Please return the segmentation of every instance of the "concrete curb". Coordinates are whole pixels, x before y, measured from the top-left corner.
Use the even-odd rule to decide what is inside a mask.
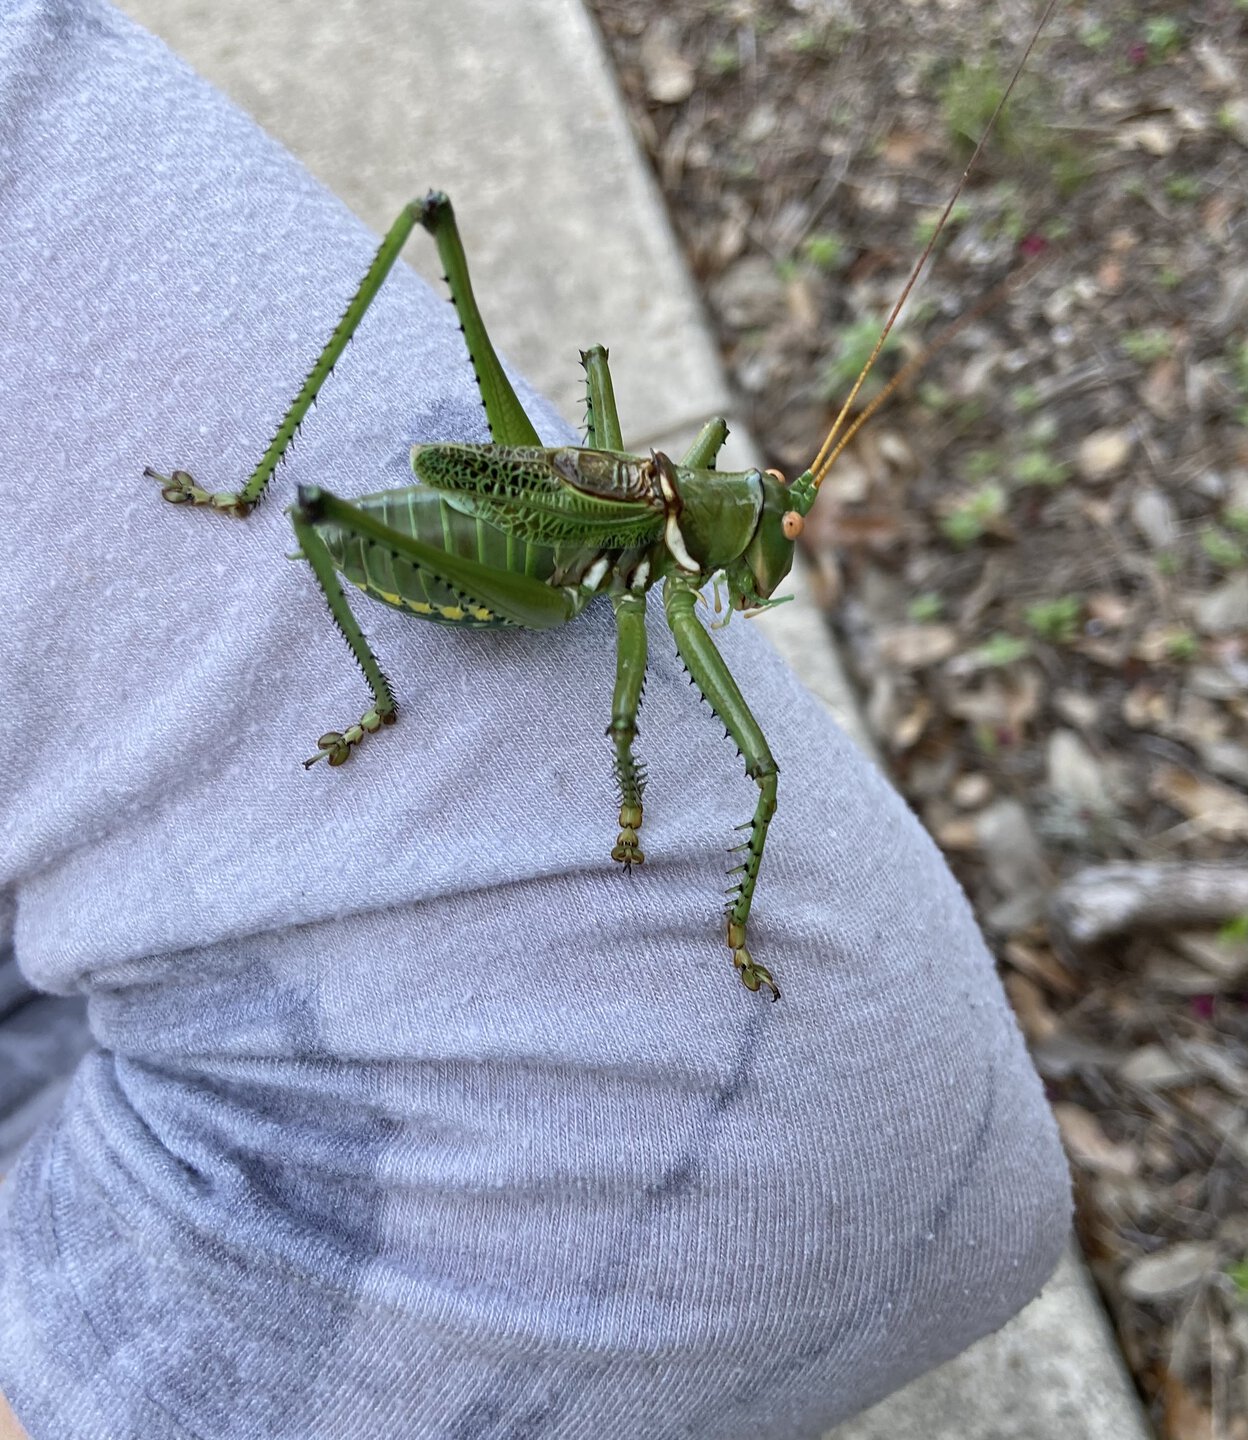
[[[244,107],[379,233],[408,199],[436,185],[454,196],[488,320],[501,349],[576,423],[582,406],[577,351],[593,340],[614,340],[613,369],[628,444],[679,446],[706,416],[731,411],[731,396],[656,188],[637,150],[596,33],[578,0],[526,0],[518,6],[468,0],[447,7],[428,0],[347,0],[331,7],[304,0],[266,7],[251,0],[123,0],[122,7]],[[1042,1296],[1003,1330],[834,1432],[834,1440],[1146,1440],[1143,1417],[1087,1275],[1072,1251]],[[821,619],[807,598],[769,616],[768,632],[806,681],[869,751],[872,747]],[[433,249],[412,245],[412,262],[436,280]],[[748,437],[738,428],[732,451],[744,461],[754,459]],[[538,293],[554,299],[539,314],[532,305]]]

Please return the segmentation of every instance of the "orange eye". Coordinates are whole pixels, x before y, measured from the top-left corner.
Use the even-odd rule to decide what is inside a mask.
[[[775,479],[778,483],[786,485],[789,483],[787,478],[781,470],[774,468],[770,468],[765,473]]]
[[[782,516],[782,528],[784,536],[791,541],[795,540],[801,534],[804,527],[804,517],[796,511],[789,511]]]

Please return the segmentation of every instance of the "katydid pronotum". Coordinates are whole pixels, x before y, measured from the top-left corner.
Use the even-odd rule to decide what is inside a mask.
[[[791,483],[776,471],[720,472],[714,466],[729,431],[723,418],[710,419],[678,463],[659,451],[643,457],[625,453],[605,347],[581,353],[588,387],[585,446],[544,447],[505,374],[478,310],[450,201],[438,191],[405,206],[242,490],[209,492],[180,469],[166,476],[147,469],[168,502],[201,505],[241,517],[256,506],[306,415],[418,223],[435,242],[479,387],[491,439],[481,444],[431,443],[413,445],[410,464],[419,484],[346,501],[315,485],[302,485],[289,512],[299,545],[370,688],[373,703],[354,725],[320,736],[317,754],[303,763],[343,764],[361,740],[397,719],[395,693],[347,603],[338,572],[373,599],[434,622],[465,627],[551,628],[575,618],[600,594],[610,598],[618,630],[616,676],[608,730],[621,797],[613,859],[628,868],[645,860],[639,841],[644,775],[633,750],[646,665],[645,596],[661,579],[667,620],[683,665],[735,743],[759,795],[749,822],[726,908],[726,937],[735,969],[748,990],[781,994],[769,970],[752,956],[745,936],[769,827],[776,808],[779,770],[761,730],[694,609],[702,588],[722,576],[730,610],[749,612],[779,603],[772,595],[791,569],[797,537],[831,466],[848,441],[913,367],[908,367],[850,422],[850,410],[976,161],[982,139],[889,316],[875,347],[810,468]],[[986,139],[1056,1],[1051,0],[984,134]]]

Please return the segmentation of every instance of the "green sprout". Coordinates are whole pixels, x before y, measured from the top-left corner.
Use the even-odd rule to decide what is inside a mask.
[[[1171,199],[1181,203],[1189,203],[1194,201],[1202,194],[1203,184],[1196,176],[1180,173],[1168,177],[1164,183],[1164,191]]]
[[[1014,407],[1020,415],[1029,415],[1039,408],[1043,402],[1039,389],[1035,385],[1023,384],[1014,388],[1011,392],[1010,398]]]
[[[717,75],[725,77],[736,74],[741,69],[741,61],[739,49],[736,45],[723,42],[713,45],[706,58],[712,71]]]
[[[1193,632],[1182,627],[1169,636],[1166,642],[1166,649],[1171,659],[1180,662],[1186,662],[1195,659],[1199,653],[1200,648],[1198,639]]]
[[[912,598],[907,608],[908,619],[918,623],[930,623],[940,619],[944,610],[944,598],[935,592],[926,592]]]
[[[1150,57],[1153,61],[1162,61],[1178,51],[1182,42],[1182,25],[1171,16],[1159,16],[1147,20],[1144,27],[1144,34]]]
[[[1232,569],[1243,562],[1244,554],[1242,547],[1237,541],[1218,528],[1211,527],[1204,530],[1200,537],[1201,547],[1210,560],[1221,569]]]
[[[1026,639],[1010,635],[1004,632],[997,632],[971,652],[971,658],[978,668],[1002,668],[1026,657],[1030,651],[1030,644]]]
[[[916,399],[922,407],[936,414],[946,413],[954,403],[953,397],[948,389],[931,380],[924,380],[919,383],[916,392]]]
[[[970,480],[983,480],[1000,473],[1003,467],[1002,455],[995,449],[987,448],[972,452],[965,459],[965,473]]]
[[[1150,328],[1125,332],[1120,341],[1122,348],[1129,358],[1141,364],[1147,364],[1169,357],[1172,352],[1173,344],[1171,337],[1165,332],[1156,328]]]
[[[1083,608],[1083,602],[1078,596],[1068,595],[1050,601],[1038,602],[1027,607],[1024,613],[1026,624],[1041,638],[1056,644],[1069,644],[1076,638]]]
[[[824,399],[842,400],[867,362],[879,338],[880,325],[877,319],[865,319],[845,328],[841,333],[839,353],[824,369],[821,383]],[[895,328],[888,335],[880,352],[882,356],[894,350],[901,340]],[[883,382],[877,367],[867,384],[866,391],[877,390]]]
[[[802,246],[802,252],[805,259],[817,269],[826,272],[834,272],[841,267],[844,257],[844,243],[839,235],[832,232],[814,232],[805,239]]]
[[[1006,497],[1003,487],[993,484],[982,484],[940,520],[939,527],[944,536],[958,546],[968,545],[981,538],[988,528],[1005,513]]]
[[[913,232],[913,241],[918,246],[925,246],[936,232],[943,211],[935,210],[919,217],[915,222]],[[972,208],[968,202],[960,200],[953,205],[945,224],[945,232],[949,233],[969,219],[972,213]]]
[[[1070,466],[1066,463],[1055,459],[1045,450],[1038,449],[1025,452],[1014,463],[1012,469],[1013,477],[1017,484],[1025,486],[1032,485],[1054,488],[1064,484],[1071,474]]]

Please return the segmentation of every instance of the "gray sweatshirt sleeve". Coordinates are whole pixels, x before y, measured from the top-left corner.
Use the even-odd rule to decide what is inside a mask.
[[[339,770],[300,768],[319,734],[358,717],[367,697],[294,545],[283,509],[300,481],[352,495],[403,484],[414,439],[483,439],[481,410],[450,307],[404,269],[390,283],[324,393],[270,499],[246,523],[164,505],[142,468],[184,466],[212,488],[236,487],[251,467],[377,243],[283,151],[142,31],[96,0],[11,0],[0,12],[0,694],[0,941],[32,987],[86,1004],[92,1045],[0,1188],[0,1384],[34,1440],[557,1437],[561,1440],[810,1437],[998,1326],[1034,1293],[1054,1264],[1069,1222],[1066,1172],[1040,1089],[963,896],[903,803],[742,621],[716,637],[781,762],[780,798],[750,937],[786,992],[774,1006],[735,981],[721,931],[724,852],[756,793],[682,672],[655,605],[640,749],[648,765],[645,869],[626,879],[610,861],[616,807],[606,727],[614,662],[609,606],[549,634],[441,629],[359,601],[356,609],[401,693],[402,717]],[[567,434],[538,402],[538,426],[551,441]]]

